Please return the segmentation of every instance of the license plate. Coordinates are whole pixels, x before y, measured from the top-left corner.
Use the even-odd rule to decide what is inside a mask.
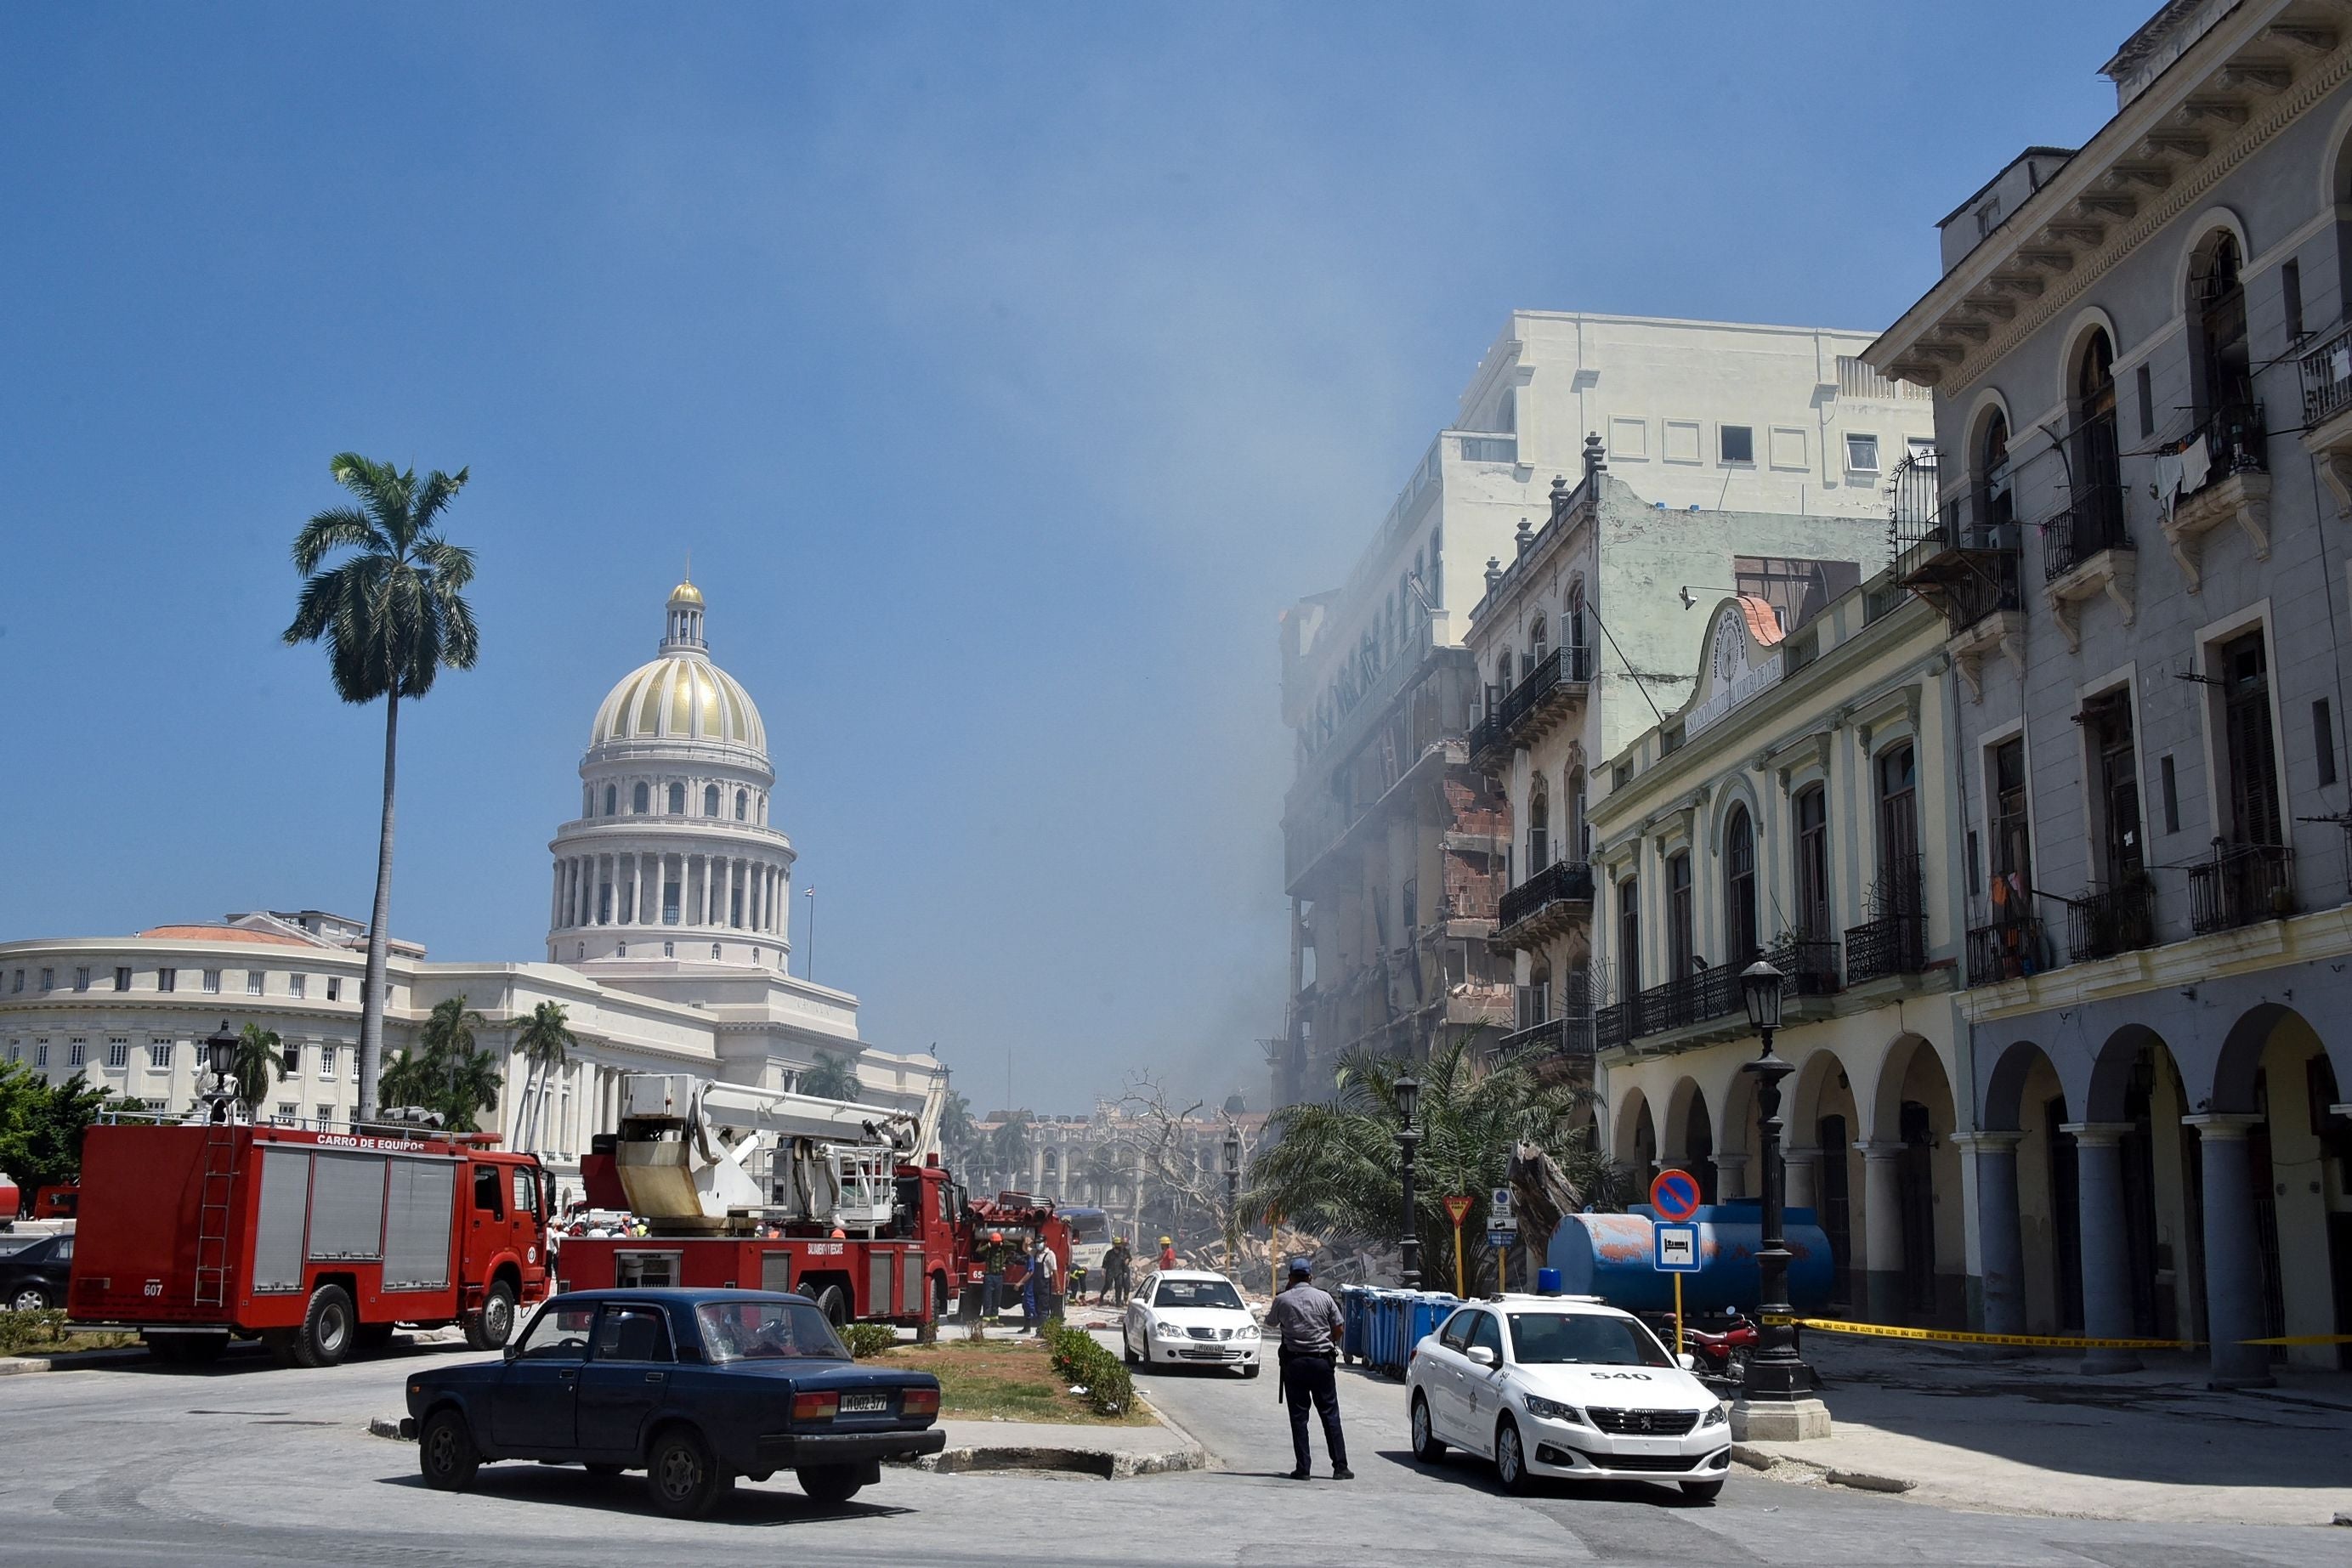
[[[844,1414],[876,1413],[888,1409],[888,1396],[881,1394],[845,1394],[840,1399],[839,1409]]]

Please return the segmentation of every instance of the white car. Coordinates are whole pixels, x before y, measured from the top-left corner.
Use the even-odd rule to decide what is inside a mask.
[[[1165,1270],[1146,1277],[1129,1301],[1122,1327],[1123,1347],[1127,1363],[1150,1365],[1184,1364],[1238,1367],[1244,1377],[1258,1376],[1262,1340],[1259,1323],[1231,1281],[1213,1271]]]
[[[1524,1491],[1533,1478],[1672,1481],[1695,1499],[1710,1500],[1720,1492],[1730,1461],[1730,1431],[1722,1402],[1671,1355],[1638,1319],[1590,1298],[1511,1294],[1465,1304],[1415,1346],[1407,1368],[1412,1445],[1417,1459],[1433,1462],[1451,1446],[1493,1460],[1506,1490]]]

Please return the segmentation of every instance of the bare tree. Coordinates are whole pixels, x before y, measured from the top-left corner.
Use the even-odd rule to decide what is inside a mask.
[[[1131,1161],[1141,1183],[1140,1205],[1164,1212],[1172,1236],[1204,1233],[1221,1239],[1228,1270],[1237,1264],[1240,1235],[1245,1227],[1243,1208],[1234,1201],[1223,1163],[1223,1148],[1229,1131],[1240,1134],[1244,1171],[1258,1143],[1256,1133],[1232,1113],[1198,1099],[1179,1107],[1163,1084],[1146,1071],[1129,1075],[1110,1124],[1109,1143]]]

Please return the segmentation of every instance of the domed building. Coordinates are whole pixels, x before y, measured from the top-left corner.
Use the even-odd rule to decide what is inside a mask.
[[[665,632],[656,658],[624,675],[599,706],[581,767],[582,816],[560,828],[551,846],[555,864],[547,952],[553,961],[580,965],[653,958],[785,970],[787,965],[793,848],[787,836],[769,824],[769,800],[774,779],[761,716],[748,691],[712,661],[704,640],[704,596],[689,580],[679,584],[667,601]]]
[[[620,678],[598,707],[579,767],[581,814],[557,829],[544,960],[436,961],[395,932],[388,942],[384,1052],[408,1049],[436,1004],[457,997],[485,1018],[477,1042],[508,1053],[500,1103],[481,1123],[539,1152],[567,1192],[578,1192],[578,1157],[619,1121],[622,1077],[630,1072],[679,1072],[772,1088],[792,1088],[823,1053],[845,1059],[859,1075],[861,1100],[914,1112],[935,1107],[944,1082],[934,1056],[881,1051],[859,1039],[857,997],[789,972],[792,841],[770,821],[774,778],[762,716],[748,690],[712,662],[705,641],[703,592],[686,581],[670,593],[656,656]],[[75,1076],[163,1109],[187,1105],[199,1089],[201,1041],[219,1027],[257,1023],[280,1037],[281,1062],[256,1114],[283,1123],[347,1128],[355,1111],[367,923],[312,908],[158,924],[126,936],[51,937],[0,942],[0,1061],[21,1062],[52,1083]],[[518,1026],[543,1002],[561,1004],[579,1047],[548,1080],[535,1115],[527,1101],[535,1078],[511,1044]],[[394,884],[398,907],[425,895],[415,883]]]

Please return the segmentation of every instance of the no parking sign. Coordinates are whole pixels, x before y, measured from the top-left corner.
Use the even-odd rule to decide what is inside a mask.
[[[1702,1196],[1698,1181],[1687,1172],[1675,1167],[1659,1172],[1650,1188],[1650,1200],[1661,1219],[1670,1223],[1683,1223],[1692,1219],[1701,1206]]]

